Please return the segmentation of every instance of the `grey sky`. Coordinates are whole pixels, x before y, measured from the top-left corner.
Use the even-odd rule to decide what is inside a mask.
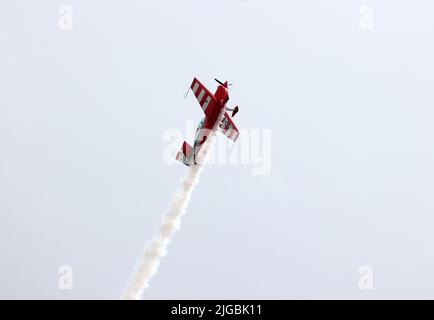
[[[252,175],[252,165],[211,165],[205,169],[182,224],[144,298],[434,298],[434,229],[433,57],[434,5],[428,1],[276,1],[199,1],[21,1],[3,0],[0,4],[0,190],[0,298],[119,298],[147,241],[151,239],[185,169],[182,165],[168,165],[163,161],[164,133],[173,128],[183,129],[187,120],[199,121],[203,113],[192,96],[184,100],[184,94],[195,75],[213,91],[215,77],[235,83],[229,103],[241,106],[235,121],[242,129],[272,129],[271,172],[267,175]],[[374,272],[374,290],[360,290],[358,267],[369,264]],[[59,290],[58,267],[71,264],[73,272],[73,290]],[[66,4],[74,10],[71,31],[59,30],[59,6]],[[372,5],[374,21],[372,30],[359,29],[360,5]]]

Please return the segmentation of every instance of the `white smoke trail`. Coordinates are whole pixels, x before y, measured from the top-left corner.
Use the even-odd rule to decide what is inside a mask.
[[[202,156],[199,158],[200,164],[190,167],[186,174],[181,181],[181,185],[180,189],[173,197],[167,213],[164,217],[156,234],[150,245],[144,253],[143,259],[136,268],[130,283],[122,299],[140,299],[143,292],[149,285],[149,282],[158,270],[161,260],[165,255],[167,251],[167,247],[176,231],[179,229],[181,217],[184,215],[194,189],[197,184],[204,165],[206,163],[207,155],[214,140],[215,136],[215,131],[218,125],[221,121],[224,114],[224,108],[218,118],[209,139],[204,143]]]

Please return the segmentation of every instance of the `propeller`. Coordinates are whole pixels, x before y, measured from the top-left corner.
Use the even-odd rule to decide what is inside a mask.
[[[228,88],[228,86],[232,86],[234,84],[228,84],[227,80],[225,83],[224,83],[219,80],[215,78],[214,80],[221,85],[226,88]]]

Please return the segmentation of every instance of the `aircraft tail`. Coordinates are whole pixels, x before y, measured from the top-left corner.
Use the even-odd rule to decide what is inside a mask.
[[[176,159],[186,165],[189,166],[193,163],[193,149],[185,140],[182,146],[181,151],[178,152],[176,156]]]

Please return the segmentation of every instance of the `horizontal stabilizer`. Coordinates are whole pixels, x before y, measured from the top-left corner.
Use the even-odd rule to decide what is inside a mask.
[[[182,146],[181,151],[178,152],[176,156],[176,159],[186,165],[189,166],[193,163],[193,149],[185,140]]]

